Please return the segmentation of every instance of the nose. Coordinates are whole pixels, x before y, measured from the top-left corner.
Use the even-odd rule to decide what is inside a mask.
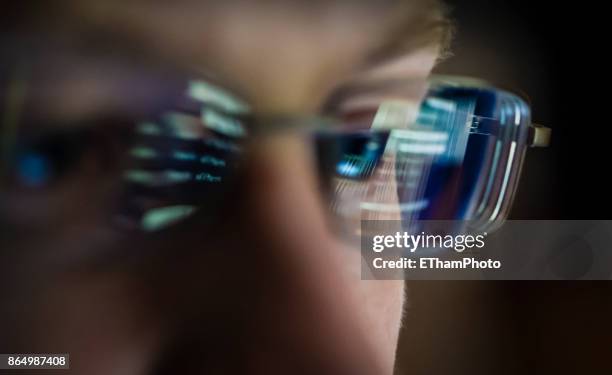
[[[186,258],[167,273],[181,289],[180,297],[176,297],[176,288],[172,289],[174,311],[182,324],[162,357],[159,374],[176,373],[178,367],[183,372],[195,373],[204,368],[206,372],[264,374],[391,374],[401,311],[403,284],[393,281],[368,282],[360,280],[360,252],[341,243],[328,229],[325,204],[319,193],[314,161],[308,144],[303,139],[286,134],[255,140],[243,155],[242,173],[234,185],[238,186],[229,207],[217,218],[214,232],[194,233],[188,242],[206,246],[210,251],[199,249],[195,258]],[[205,242],[195,240],[206,236]]]

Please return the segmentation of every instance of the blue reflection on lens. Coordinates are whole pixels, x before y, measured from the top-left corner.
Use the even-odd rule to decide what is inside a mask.
[[[355,177],[359,174],[360,170],[358,167],[350,162],[346,161],[343,161],[339,162],[336,169],[338,174],[342,176],[351,177]]]
[[[335,145],[337,153],[334,157],[338,159],[336,162],[335,172],[341,177],[355,179],[366,179],[370,177],[378,164],[383,154],[388,136],[388,132],[364,132],[355,134],[343,134],[335,136]]]

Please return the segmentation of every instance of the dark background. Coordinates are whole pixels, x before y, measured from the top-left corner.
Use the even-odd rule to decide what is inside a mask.
[[[611,219],[610,156],[612,145],[609,131],[612,108],[606,88],[609,71],[609,28],[612,23],[604,6],[588,1],[579,2],[454,0],[448,1],[458,28],[452,48],[454,55],[435,69],[440,73],[463,74],[484,78],[503,87],[522,91],[530,97],[533,110],[533,121],[551,127],[553,131],[551,148],[529,150],[511,219]],[[491,282],[444,282],[431,281],[408,283],[408,307],[398,355],[398,374],[611,374],[612,369],[612,285],[608,282]]]

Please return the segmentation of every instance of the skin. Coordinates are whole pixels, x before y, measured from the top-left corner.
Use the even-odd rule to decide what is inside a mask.
[[[20,266],[2,276],[3,284],[12,286],[0,317],[0,352],[70,353],[72,374],[257,373],[392,374],[404,298],[403,281],[360,281],[360,252],[340,241],[329,229],[326,205],[319,191],[309,149],[299,137],[282,133],[251,142],[239,188],[210,226],[195,223],[162,239],[126,239],[101,228],[106,203],[87,198],[101,195],[106,188],[103,172],[87,165],[60,186],[36,195],[31,192],[7,192],[1,202],[1,212],[10,216],[14,226],[25,222],[37,228],[36,235],[21,236],[17,230],[5,246],[22,251],[7,258]],[[212,72],[245,97],[257,114],[313,114],[331,91],[342,83],[356,80],[406,78],[425,81],[438,56],[438,47],[433,44],[372,65],[367,58],[386,35],[385,23],[393,13],[393,7],[335,5],[312,13],[297,6],[283,6],[272,1],[261,4],[199,5],[188,3],[171,6],[78,1],[70,5],[74,15],[85,24],[107,28],[120,35],[127,34],[173,68]],[[78,119],[105,108],[116,108],[117,88],[110,84],[114,75],[88,75],[85,62],[82,77],[73,72],[72,81],[58,73],[52,100],[57,105],[40,108],[49,117]],[[139,252],[148,248],[146,257]]]

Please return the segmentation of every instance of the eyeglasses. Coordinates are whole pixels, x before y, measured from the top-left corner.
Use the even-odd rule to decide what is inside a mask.
[[[469,221],[471,229],[491,232],[501,225],[507,216],[518,184],[521,168],[527,148],[547,146],[550,138],[550,129],[532,123],[528,103],[517,95],[496,88],[482,81],[460,77],[439,77],[432,79],[425,87],[409,82],[391,82],[373,87],[353,87],[341,95],[334,105],[338,113],[354,113],[358,107],[368,130],[359,134],[331,136],[338,145],[335,155],[336,183],[334,197],[336,211],[341,216],[364,220],[400,220],[408,227],[410,223],[426,220],[452,220]],[[372,109],[369,113],[362,110],[368,106]],[[407,98],[422,98],[416,102]]]
[[[61,132],[48,136],[17,137],[11,149],[8,173],[17,182],[28,187],[46,186],[64,168],[67,160],[88,151],[92,141],[120,139],[121,147],[113,147],[112,155],[118,164],[114,187],[119,186],[112,223],[122,229],[156,231],[175,225],[191,216],[211,214],[218,197],[234,187],[246,156],[245,149],[258,136],[288,129],[299,132],[311,145],[331,215],[343,228],[352,228],[362,220],[400,220],[406,223],[416,220],[438,219],[469,220],[477,223],[481,229],[491,230],[500,225],[508,214],[517,185],[526,149],[530,146],[546,146],[551,130],[531,123],[529,105],[518,96],[479,81],[453,77],[435,77],[428,82],[401,81],[369,82],[344,86],[332,95],[320,115],[309,117],[296,116],[263,118],[253,116],[247,102],[217,85],[201,80],[190,80],[179,95],[167,103],[163,110],[139,120],[121,119],[131,124],[118,131],[105,120],[107,130],[92,132],[90,127],[79,127],[79,132]]]

